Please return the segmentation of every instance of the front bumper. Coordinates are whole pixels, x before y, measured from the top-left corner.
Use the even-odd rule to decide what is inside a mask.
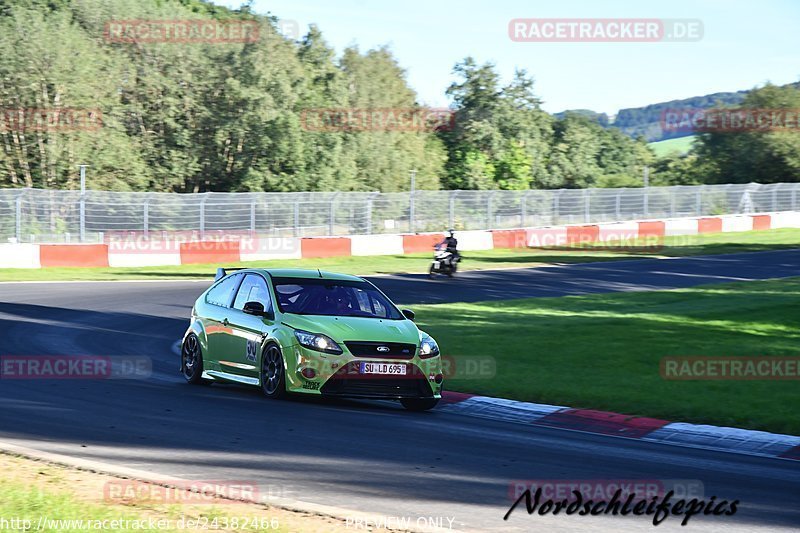
[[[356,357],[347,351],[341,355],[330,355],[316,352],[295,344],[290,351],[295,355],[294,368],[287,369],[288,386],[291,392],[318,394],[329,396],[378,399],[430,398],[441,398],[442,382],[442,365],[440,356],[420,360],[418,353],[405,360],[399,360],[392,358],[383,359]],[[401,364],[406,366],[406,375],[390,375],[360,374],[360,366],[362,362],[367,363],[376,363]],[[304,369],[309,374],[309,369],[314,371],[314,378],[303,374]]]

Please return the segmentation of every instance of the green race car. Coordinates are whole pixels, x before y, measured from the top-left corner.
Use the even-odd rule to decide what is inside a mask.
[[[232,382],[258,386],[269,398],[280,398],[292,393],[345,397],[399,400],[406,409],[421,411],[433,408],[441,397],[443,377],[439,348],[434,339],[416,327],[413,312],[399,309],[371,282],[356,276],[298,269],[219,269],[214,284],[198,298],[192,310],[191,323],[181,343],[181,371],[188,383]]]

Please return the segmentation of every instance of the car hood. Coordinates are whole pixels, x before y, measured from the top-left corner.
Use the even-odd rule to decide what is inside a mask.
[[[345,317],[285,314],[283,318],[283,322],[293,328],[327,335],[337,342],[354,341],[390,342],[410,343],[417,344],[419,340],[419,331],[414,323],[408,320],[392,320],[358,317]]]

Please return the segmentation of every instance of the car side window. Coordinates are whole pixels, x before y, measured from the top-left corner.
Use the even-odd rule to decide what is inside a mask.
[[[209,291],[206,296],[206,302],[210,304],[225,307],[229,306],[233,297],[234,292],[241,279],[241,274],[237,274],[224,279],[220,282]]]
[[[261,303],[264,307],[265,311],[271,310],[271,300],[266,282],[263,277],[255,274],[248,274],[239,289],[234,303],[233,308],[239,310],[243,310],[244,306],[247,302],[255,301]]]

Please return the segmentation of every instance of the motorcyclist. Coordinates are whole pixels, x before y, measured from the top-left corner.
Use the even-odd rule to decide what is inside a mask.
[[[441,244],[445,245],[447,252],[452,253],[451,264],[460,260],[460,255],[457,249],[458,242],[455,237],[453,229],[449,229],[447,236]]]

